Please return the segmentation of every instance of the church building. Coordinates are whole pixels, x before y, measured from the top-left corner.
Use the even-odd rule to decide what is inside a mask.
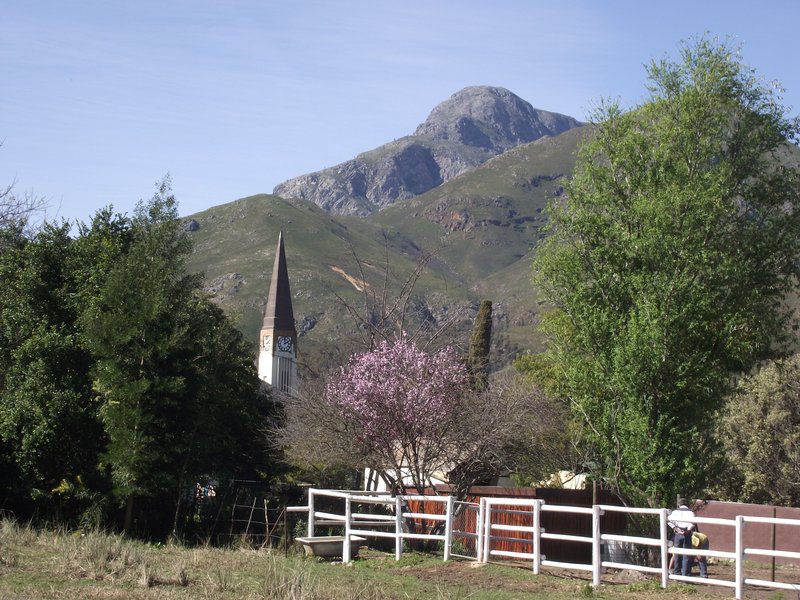
[[[297,369],[296,364],[297,338],[282,231],[279,236],[266,308],[260,333],[258,372],[259,378],[269,384],[277,391],[288,394],[295,394],[297,387]]]

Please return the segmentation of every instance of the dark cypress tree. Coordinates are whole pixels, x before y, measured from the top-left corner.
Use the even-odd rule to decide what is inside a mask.
[[[492,323],[492,302],[484,299],[479,306],[470,340],[468,359],[468,365],[473,385],[476,390],[482,390],[486,388],[488,382],[489,362],[489,355],[491,343]]]

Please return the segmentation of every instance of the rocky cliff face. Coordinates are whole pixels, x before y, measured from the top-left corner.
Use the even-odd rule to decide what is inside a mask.
[[[555,135],[582,124],[572,117],[533,108],[530,104],[504,88],[477,86],[463,89],[433,109],[426,121],[418,126],[414,134],[360,155],[354,159],[327,169],[292,179],[276,186],[274,193],[286,198],[295,197],[310,201],[333,213],[366,215],[390,204],[417,196],[505,151],[548,135]]]

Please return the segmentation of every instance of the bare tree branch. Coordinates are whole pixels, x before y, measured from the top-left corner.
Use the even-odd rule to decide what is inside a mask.
[[[20,195],[14,192],[14,188],[15,182],[13,182],[0,190],[0,230],[5,230],[14,227],[24,228],[28,223],[31,216],[36,213],[43,210],[46,206],[45,199],[35,195],[31,192],[25,192]]]
[[[359,278],[359,285],[355,286],[359,293],[358,301],[350,300],[336,290],[328,288],[329,293],[351,318],[355,326],[356,336],[353,341],[364,351],[372,351],[379,341],[395,339],[401,336],[407,336],[427,349],[444,336],[466,313],[466,308],[451,313],[446,320],[432,326],[423,319],[415,328],[413,332],[409,332],[409,314],[416,298],[414,294],[418,281],[441,250],[420,252],[411,270],[403,276],[398,275],[392,266],[389,236],[383,233],[384,247],[379,281],[370,284],[367,266],[375,270],[379,268],[366,262],[359,255],[351,240],[343,238]]]
[[[349,421],[323,398],[324,383],[318,380],[296,397],[286,399],[286,417],[284,425],[271,435],[276,443],[287,451],[289,458],[303,467],[319,469],[346,468],[361,470],[367,468],[378,472],[392,490],[403,492],[408,488],[423,489],[430,486],[433,477],[447,478],[453,494],[463,498],[474,484],[491,480],[504,472],[524,472],[530,476],[544,478],[555,470],[575,468],[576,459],[567,426],[568,414],[565,404],[532,388],[513,374],[504,374],[494,380],[486,392],[465,393],[458,409],[440,418],[424,437],[416,436],[410,431],[393,439],[374,440],[364,435],[355,421]]]
[[[16,179],[4,187],[0,187],[0,231],[16,229],[23,233],[29,233],[30,217],[36,213],[42,211],[46,208],[46,202],[43,197],[37,196],[31,191],[27,191],[21,194],[15,193]]]

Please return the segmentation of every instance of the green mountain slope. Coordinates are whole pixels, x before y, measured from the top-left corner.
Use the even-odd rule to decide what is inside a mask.
[[[563,193],[562,183],[573,171],[579,141],[589,130],[583,127],[517,147],[417,198],[390,207],[370,217],[372,221],[384,227],[394,239],[411,239],[423,247],[441,246],[439,266],[442,272],[460,282],[478,297],[495,301],[495,330],[507,353],[523,349],[539,350],[541,342],[537,327],[541,305],[531,282],[531,263],[536,246],[544,234],[541,229],[546,222],[545,209],[549,201]]]
[[[514,350],[538,346],[535,326],[539,306],[530,282],[530,260],[545,220],[542,210],[550,199],[560,194],[562,180],[571,172],[581,128],[515,148],[417,198],[394,205],[367,218],[333,216],[309,201],[284,199],[273,195],[257,195],[213,208],[189,217],[200,225],[192,234],[196,246],[190,267],[206,274],[206,288],[235,320],[248,338],[255,342],[265,301],[278,232],[283,227],[302,352],[310,362],[323,362],[354,335],[354,322],[336,296],[360,304],[362,277],[373,290],[380,289],[386,252],[398,280],[411,271],[421,252],[439,249],[417,282],[410,320],[440,324],[458,314],[448,333],[455,342],[465,341],[479,299],[488,298],[495,302],[496,346],[506,356]],[[352,253],[362,260],[363,276]]]
[[[442,245],[441,261],[452,275],[471,287],[524,257],[535,247],[545,220],[544,210],[549,200],[561,194],[564,178],[570,175],[574,166],[578,142],[587,129],[583,126],[557,136],[545,138],[510,150],[478,167],[416,198],[389,207],[371,216],[368,220],[385,228],[395,237],[404,237],[423,247]]]
[[[192,271],[205,273],[206,289],[234,320],[247,337],[255,343],[265,304],[279,230],[283,229],[298,330],[302,338],[300,345],[305,357],[317,361],[329,353],[336,353],[354,334],[354,322],[336,296],[356,305],[361,305],[364,280],[371,290],[379,289],[383,282],[383,262],[387,250],[379,229],[369,222],[355,220],[342,223],[312,203],[299,200],[288,200],[272,195],[257,195],[215,207],[187,218],[197,222],[197,229],[191,233],[195,247],[189,266]],[[420,298],[410,319],[417,322],[429,312],[433,314],[472,307],[475,295],[431,269],[425,269],[418,282]],[[413,270],[417,257],[395,246],[389,248],[392,269],[400,278]],[[354,252],[362,263],[361,270],[354,257]],[[396,292],[396,283],[389,291],[390,296]]]

